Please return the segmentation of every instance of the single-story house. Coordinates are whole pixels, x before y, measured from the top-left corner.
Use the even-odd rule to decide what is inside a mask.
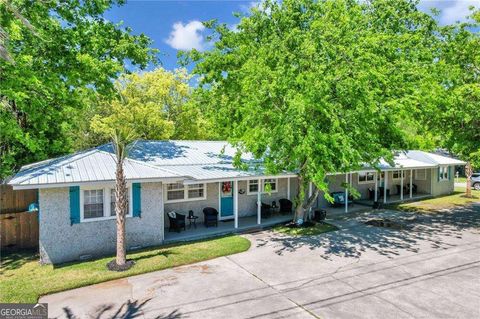
[[[297,175],[293,172],[283,172],[273,176],[265,173],[261,163],[246,153],[241,159],[249,168],[243,171],[234,167],[233,160],[236,150],[225,141],[136,141],[125,162],[129,206],[126,224],[127,249],[132,249],[163,244],[172,241],[190,239],[189,235],[228,233],[240,229],[285,221],[292,218],[291,214],[262,217],[262,202],[270,204],[281,199],[294,200],[298,187]],[[58,158],[24,166],[9,182],[16,189],[39,189],[39,242],[41,263],[58,263],[111,253],[115,251],[116,235],[114,186],[115,182],[115,158],[110,145],[104,145],[95,148]],[[451,193],[454,187],[453,176],[453,167],[464,163],[455,159],[419,151],[401,152],[395,159],[395,166],[382,161],[379,171],[369,168],[353,172],[328,175],[331,191],[348,193],[344,183],[350,183],[362,194],[358,201],[370,205],[375,201],[391,202],[410,199],[420,196],[436,196]],[[186,221],[186,226],[179,232],[170,232],[170,219],[168,213],[173,211],[187,215],[190,211],[195,217]],[[214,208],[219,212],[217,226],[206,228],[203,224],[203,210],[206,206]],[[321,195],[315,206],[319,208],[330,207]],[[348,211],[350,203],[347,199],[342,210]]]

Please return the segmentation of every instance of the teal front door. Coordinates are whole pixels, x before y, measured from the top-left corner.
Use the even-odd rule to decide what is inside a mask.
[[[233,182],[228,181],[230,182],[221,182],[220,185],[220,218],[223,219],[233,218]]]

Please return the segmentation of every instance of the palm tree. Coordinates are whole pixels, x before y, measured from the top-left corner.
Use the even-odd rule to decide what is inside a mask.
[[[470,162],[467,162],[465,169],[465,173],[467,181],[466,182],[466,196],[467,198],[471,198],[472,197],[471,186],[471,178],[473,173],[473,169]]]

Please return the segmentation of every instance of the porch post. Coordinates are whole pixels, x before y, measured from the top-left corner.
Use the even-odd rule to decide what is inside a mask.
[[[400,200],[404,201],[403,200],[403,195],[404,197],[403,190],[403,185],[404,171],[402,170],[400,170],[401,176],[401,183],[400,192],[401,190],[400,196]]]
[[[234,222],[235,228],[238,228],[238,180],[235,180],[234,182],[234,186],[233,190],[234,194]]]
[[[349,177],[347,172],[345,175],[345,181],[346,185],[345,192],[345,213],[349,212],[348,211],[348,191]]]
[[[378,172],[375,172],[375,184],[374,197],[374,201],[377,202],[378,198]]]
[[[259,189],[258,188],[257,197],[257,224],[261,224],[261,194],[260,189]],[[259,187],[260,188],[260,185]]]
[[[288,177],[287,180],[287,198],[289,201],[291,197],[290,192],[290,177]]]
[[[384,195],[383,193],[384,198],[384,202],[386,205],[387,201],[387,191],[388,175],[388,171],[385,171],[384,174]]]
[[[410,172],[410,179],[409,192],[409,196],[411,200],[413,192],[412,188],[413,184],[412,183],[413,173],[413,169],[411,169]]]

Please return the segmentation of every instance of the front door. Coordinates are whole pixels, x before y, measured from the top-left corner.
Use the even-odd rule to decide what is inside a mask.
[[[220,218],[222,219],[226,219],[233,218],[233,182],[229,181],[227,182],[220,182]]]

